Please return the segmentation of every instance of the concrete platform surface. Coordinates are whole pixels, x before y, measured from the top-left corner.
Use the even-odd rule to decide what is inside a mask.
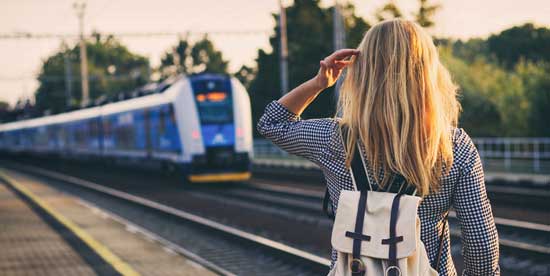
[[[84,203],[77,198],[60,192],[42,183],[35,178],[5,169],[0,168],[0,276],[31,275],[150,275],[157,276],[217,275],[211,271],[195,262],[134,231],[128,226]],[[40,204],[47,206],[54,216],[41,208]],[[59,218],[70,226],[60,223]],[[36,205],[35,199],[41,203]],[[26,193],[31,193],[31,199]]]

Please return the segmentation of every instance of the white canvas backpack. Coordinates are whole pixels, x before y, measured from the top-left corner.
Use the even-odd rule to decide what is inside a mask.
[[[341,191],[334,223],[331,240],[332,245],[338,254],[337,261],[333,267],[327,276],[411,276],[438,275],[437,269],[432,268],[423,243],[420,239],[420,222],[417,211],[421,198],[413,195],[416,193],[410,191],[411,187],[404,188],[401,184],[398,192],[377,191],[378,184],[371,182],[365,170],[364,161],[357,144],[350,170],[355,187],[354,191]],[[435,266],[437,268],[441,254],[443,236],[441,236],[439,250]],[[325,212],[328,208],[328,191],[325,196],[324,205]]]

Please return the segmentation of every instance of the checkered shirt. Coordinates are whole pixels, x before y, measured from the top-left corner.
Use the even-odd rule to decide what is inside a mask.
[[[439,244],[439,238],[443,229],[445,215],[451,207],[455,208],[461,231],[462,251],[464,258],[464,275],[500,275],[498,237],[485,187],[483,169],[478,152],[468,134],[462,128],[453,128],[452,132],[454,161],[449,174],[443,177],[440,190],[423,198],[418,210],[421,223],[421,238],[426,248],[431,264],[435,262]],[[349,169],[345,168],[345,151],[340,134],[338,120],[330,118],[302,120],[277,101],[273,101],[266,108],[257,125],[258,132],[287,152],[303,157],[317,164],[324,173],[334,211],[337,207],[340,191],[354,189]],[[439,275],[457,275],[451,256],[449,227],[444,234],[443,250],[439,267]],[[332,249],[332,265],[337,258],[336,251]],[[369,178],[374,180],[372,170],[368,169]],[[379,171],[380,180],[384,171]]]

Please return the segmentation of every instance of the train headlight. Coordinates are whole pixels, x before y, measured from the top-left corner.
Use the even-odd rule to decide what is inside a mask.
[[[244,135],[243,129],[239,127],[237,127],[236,130],[236,137],[238,138],[242,138]]]
[[[200,139],[200,134],[198,130],[193,130],[192,133],[192,138],[196,140]]]

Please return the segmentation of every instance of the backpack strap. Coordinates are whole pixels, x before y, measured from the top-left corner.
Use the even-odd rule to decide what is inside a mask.
[[[363,235],[364,217],[367,207],[368,192],[360,192],[360,198],[358,202],[357,212],[354,232],[347,231],[345,236],[353,239],[352,255],[352,259],[350,265],[352,276],[363,276],[365,272],[365,265],[361,258],[361,243],[364,241],[370,241],[372,236]]]
[[[397,253],[397,243],[402,242],[403,240],[403,236],[397,236],[396,231],[397,221],[400,199],[403,194],[398,192],[395,196],[392,202],[390,217],[389,238],[381,241],[382,244],[388,244],[389,246],[388,267],[386,268],[385,275],[392,276],[402,275],[399,266],[398,268]]]
[[[358,145],[356,145],[352,162],[350,170],[352,174],[352,179],[354,182],[357,190],[364,192],[371,190],[372,185],[370,179],[366,173],[366,168],[363,162],[361,154]],[[323,211],[329,219],[334,220],[335,214],[332,205],[329,211],[329,206],[331,201],[328,186],[325,190],[325,194],[323,200]],[[344,125],[340,125],[339,128],[341,138],[344,149],[346,148],[347,129]],[[367,187],[367,183],[369,184]]]
[[[367,173],[366,167],[359,147],[359,143],[356,143],[351,164],[351,173],[357,190],[363,192],[376,190],[377,186],[372,184],[369,177]],[[346,149],[347,133],[347,127],[343,125],[340,128],[341,138],[342,136],[342,142],[344,149]]]
[[[329,211],[330,202],[331,202],[329,191],[327,186],[327,188],[326,187],[325,192],[323,200],[323,211],[327,216],[329,219],[334,220],[335,218],[335,214],[333,208],[331,207]]]
[[[437,271],[439,271],[439,267],[443,249],[444,240],[444,236],[447,228],[449,212],[448,211],[444,218],[444,223],[441,235],[440,236],[438,248],[438,251],[435,262],[435,267],[433,268]]]
[[[362,192],[373,191],[373,186],[370,181],[370,179],[366,171],[365,165],[363,162],[358,142],[355,147],[354,154],[351,164],[351,170],[352,176],[356,186],[357,190]]]

